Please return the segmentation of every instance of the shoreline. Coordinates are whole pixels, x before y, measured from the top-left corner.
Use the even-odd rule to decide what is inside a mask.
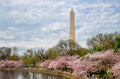
[[[49,74],[58,76],[62,76],[70,79],[79,79],[71,74],[64,72],[52,71],[39,68],[6,68],[4,69],[0,69],[0,71],[12,71],[25,72],[36,72],[45,74]]]

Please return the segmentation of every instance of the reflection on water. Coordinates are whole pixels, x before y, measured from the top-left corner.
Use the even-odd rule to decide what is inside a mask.
[[[68,79],[66,78],[61,76],[57,76],[48,74],[37,73],[29,72],[10,72],[0,71],[0,79]]]

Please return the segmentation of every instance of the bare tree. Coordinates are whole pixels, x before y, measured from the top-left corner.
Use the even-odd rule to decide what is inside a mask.
[[[5,47],[1,47],[0,50],[0,59],[7,59],[11,54],[11,48]]]
[[[46,53],[44,49],[40,48],[42,49],[38,49],[35,53],[35,56],[39,57],[41,61],[42,60],[43,61],[48,58],[48,54]]]
[[[79,44],[73,41],[69,40],[60,40],[56,46],[55,47],[56,50],[64,55],[74,55],[81,47]]]

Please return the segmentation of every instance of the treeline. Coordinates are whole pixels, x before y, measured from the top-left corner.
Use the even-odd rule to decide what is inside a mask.
[[[108,33],[102,34],[104,33],[100,33],[98,34],[94,36],[93,36],[87,40],[87,42],[88,48],[84,48],[81,46],[76,42],[75,42],[68,40],[60,40],[56,45],[52,47],[47,50],[46,50],[42,48],[36,50],[34,49],[28,49],[22,54],[24,55],[20,57],[18,54],[17,48],[16,47],[12,48],[6,47],[1,47],[0,50],[0,60],[6,60],[4,59],[17,61],[21,59],[22,59],[24,63],[24,64],[32,66],[36,66],[41,62],[45,61],[47,59],[54,59],[58,57],[58,56],[62,56],[71,55],[71,56],[78,55],[81,57],[82,55],[83,57],[88,53],[94,53],[100,51],[104,51],[110,49],[114,49],[114,53],[119,53],[120,47],[120,34],[118,33]]]
[[[120,34],[118,33],[108,33],[102,34],[104,33],[99,33],[98,35],[94,36],[91,38],[87,40],[87,44],[89,48],[91,51],[91,53],[93,53],[97,51],[104,51],[110,49],[114,49],[115,54],[116,53],[120,52],[118,51],[120,48]]]
[[[7,47],[1,47],[0,50],[0,60],[7,60],[5,59],[11,60],[15,60],[16,61],[20,59],[20,58],[17,52],[19,50],[15,47],[11,47],[13,48]]]

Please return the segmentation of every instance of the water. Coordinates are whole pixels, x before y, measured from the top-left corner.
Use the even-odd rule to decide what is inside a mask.
[[[0,71],[0,79],[69,79],[61,76],[59,76],[53,75],[40,73],[28,72],[12,72]]]

